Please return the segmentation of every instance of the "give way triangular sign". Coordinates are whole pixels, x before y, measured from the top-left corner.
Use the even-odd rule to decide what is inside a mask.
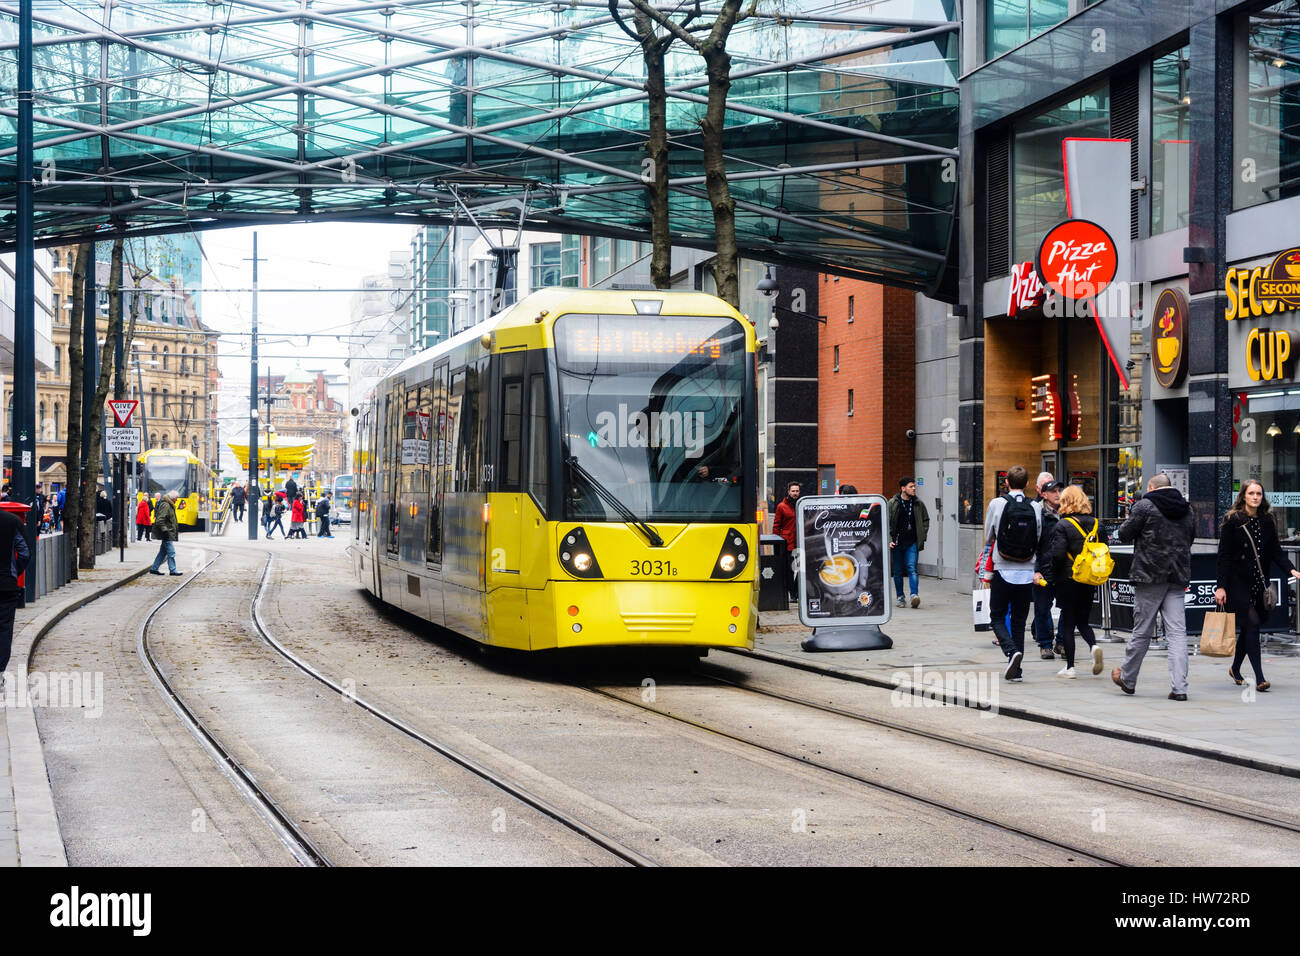
[[[108,403],[117,422],[119,427],[128,427],[134,412],[139,403],[135,400],[110,400]]]

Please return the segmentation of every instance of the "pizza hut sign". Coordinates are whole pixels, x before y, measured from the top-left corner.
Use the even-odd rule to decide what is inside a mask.
[[[1042,306],[1046,298],[1046,293],[1032,262],[1022,262],[1011,269],[1011,279],[1007,312],[1007,317],[1014,317],[1018,312],[1030,310]]]
[[[1097,296],[1111,284],[1117,272],[1118,258],[1113,240],[1103,227],[1087,220],[1071,219],[1058,224],[1043,237],[1037,256],[1037,271],[1047,289],[1070,300],[1090,299]]]

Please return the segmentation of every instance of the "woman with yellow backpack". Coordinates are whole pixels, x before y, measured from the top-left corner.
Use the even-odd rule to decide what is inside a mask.
[[[1091,504],[1081,487],[1072,484],[1061,492],[1058,521],[1049,543],[1050,562],[1045,562],[1049,572],[1043,576],[1055,586],[1060,616],[1058,634],[1065,651],[1066,665],[1056,676],[1068,679],[1075,679],[1075,629],[1079,632],[1090,649],[1094,675],[1100,674],[1103,667],[1102,648],[1097,644],[1089,619],[1097,584],[1104,582],[1113,566],[1108,547],[1109,543],[1105,530],[1091,512]]]

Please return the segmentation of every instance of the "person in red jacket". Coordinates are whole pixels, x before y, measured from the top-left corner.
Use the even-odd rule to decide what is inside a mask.
[[[304,527],[305,515],[305,503],[302,493],[297,493],[293,500],[291,514],[291,526],[289,537],[296,537],[306,540],[306,535]]]
[[[137,542],[141,540],[150,541],[153,518],[150,500],[147,494],[141,492],[138,496],[138,503],[136,516],[137,534]]]
[[[799,482],[793,481],[787,484],[786,495],[776,508],[772,532],[781,536],[786,542],[789,554],[794,555],[797,539],[795,506],[800,495],[801,487]],[[787,587],[791,600],[797,598],[797,578],[791,573],[787,578]]]

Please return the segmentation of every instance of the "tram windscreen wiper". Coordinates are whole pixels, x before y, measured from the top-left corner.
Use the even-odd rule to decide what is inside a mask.
[[[566,463],[589,483],[598,496],[608,503],[625,521],[636,526],[647,538],[652,547],[664,547],[664,541],[654,529],[632,511],[594,476],[579,463],[576,456],[571,456],[566,459]]]

